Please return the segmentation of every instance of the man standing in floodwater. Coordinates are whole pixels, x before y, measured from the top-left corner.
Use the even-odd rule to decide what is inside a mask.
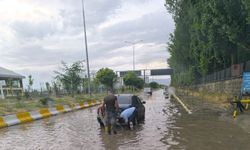
[[[108,131],[108,134],[111,134],[111,129],[115,135],[117,133],[116,130],[115,123],[116,125],[116,116],[118,112],[119,108],[117,100],[117,98],[114,94],[112,90],[110,90],[109,89],[108,94],[104,99],[103,105],[102,106],[104,111],[105,109],[105,126],[106,124],[105,130]]]

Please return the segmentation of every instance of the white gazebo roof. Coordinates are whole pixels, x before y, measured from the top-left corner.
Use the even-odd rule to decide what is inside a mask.
[[[22,79],[26,77],[24,76],[23,76],[10,70],[6,69],[2,67],[0,67],[0,78],[11,78]]]

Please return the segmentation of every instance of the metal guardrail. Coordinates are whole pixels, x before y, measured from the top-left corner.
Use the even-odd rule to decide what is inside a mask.
[[[194,81],[194,85],[200,84],[204,84],[209,83],[221,81],[233,79],[237,78],[241,78],[244,71],[245,72],[250,72],[250,60],[246,62],[240,64],[234,65],[225,69],[215,72],[204,77],[199,79],[197,79]]]

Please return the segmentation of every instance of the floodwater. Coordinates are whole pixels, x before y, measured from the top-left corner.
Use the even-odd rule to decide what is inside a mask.
[[[25,150],[35,150],[39,149],[50,150],[82,150],[99,150],[106,149],[115,150],[119,149],[138,150],[160,150],[173,149],[204,150],[209,149],[232,150],[230,149],[237,150],[250,149],[250,133],[249,133],[241,128],[230,119],[223,117],[221,113],[208,108],[202,108],[201,110],[197,110],[190,115],[185,112],[174,100],[165,99],[163,95],[163,90],[155,91],[152,97],[144,96],[146,111],[146,115],[145,122],[131,130],[124,128],[120,128],[117,135],[109,135],[100,128],[96,120],[96,107],[56,116],[49,118],[21,125],[0,129],[0,150],[12,150],[16,149]]]

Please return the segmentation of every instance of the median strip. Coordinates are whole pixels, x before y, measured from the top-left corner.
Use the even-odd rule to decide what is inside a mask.
[[[101,104],[95,100],[91,100],[91,101],[86,102],[78,104],[78,103],[74,105],[71,106],[67,105],[59,105],[55,107],[47,108],[43,108],[37,111],[25,112],[21,112],[16,114],[4,116],[0,117],[0,128],[11,126],[19,124],[28,122],[45,118],[56,115],[62,113],[70,112],[74,110],[77,110],[90,107],[93,106]]]

